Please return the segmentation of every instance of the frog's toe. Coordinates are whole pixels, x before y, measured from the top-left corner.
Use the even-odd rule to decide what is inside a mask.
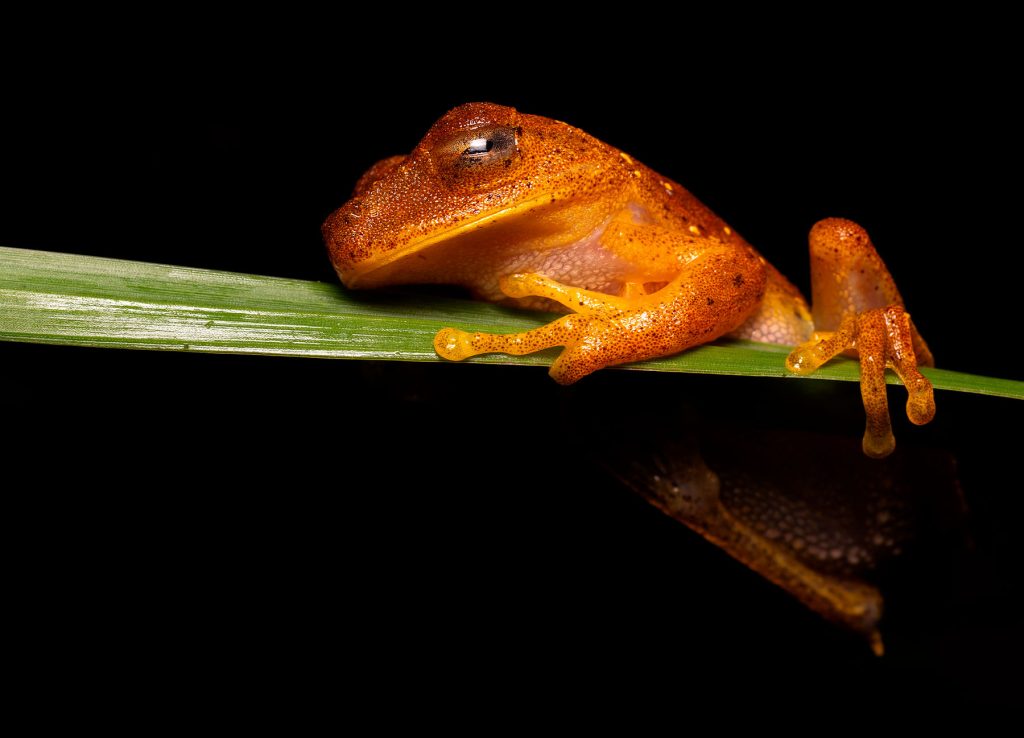
[[[539,297],[555,302],[582,316],[605,316],[614,315],[629,307],[629,303],[616,296],[568,285],[538,273],[517,273],[500,277],[498,286],[506,296],[514,298]]]
[[[579,327],[572,316],[565,316],[546,325],[524,332],[505,334],[498,334],[483,332],[468,332],[448,327],[442,329],[435,335],[434,346],[436,353],[442,358],[454,361],[460,361],[473,356],[489,353],[504,353],[512,355],[525,355],[555,346],[566,345],[571,342]]]
[[[513,355],[523,355],[558,346],[565,347],[550,368],[549,374],[561,384],[570,384],[587,375],[610,364],[621,363],[629,358],[608,341],[610,322],[605,319],[575,315],[567,315],[546,325],[522,333],[498,334],[479,332],[468,332],[453,328],[444,328],[436,334],[434,341],[435,352],[441,357],[455,362],[484,353],[503,353]]]
[[[915,378],[903,377],[903,381],[907,388],[908,396],[906,410],[909,420],[916,425],[923,425],[929,423],[934,417],[936,412],[933,388],[930,381],[918,372],[914,367]]]
[[[797,374],[806,375],[812,373],[832,358],[851,347],[855,339],[856,325],[855,319],[851,317],[843,321],[837,330],[833,332],[818,332],[808,341],[796,347],[787,357],[786,365],[789,370]]]

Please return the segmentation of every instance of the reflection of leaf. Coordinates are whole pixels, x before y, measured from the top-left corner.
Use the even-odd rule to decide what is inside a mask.
[[[25,342],[146,349],[439,362],[432,349],[433,334],[444,325],[498,332],[510,332],[536,327],[551,318],[545,314],[505,309],[488,303],[422,294],[353,293],[333,284],[0,247],[0,339]],[[672,357],[630,365],[629,369],[794,378],[784,367],[785,347],[739,341],[722,341]],[[1024,399],[1024,382],[989,378],[936,369],[924,371],[938,388]],[[813,374],[812,378],[855,381],[858,377],[857,362],[840,358]],[[473,359],[478,362],[531,365],[550,364],[552,351],[519,357],[492,355]]]

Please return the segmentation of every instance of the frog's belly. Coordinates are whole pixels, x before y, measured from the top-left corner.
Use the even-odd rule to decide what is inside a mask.
[[[619,294],[625,281],[636,272],[636,267],[600,245],[597,236],[573,244],[543,251],[511,252],[503,255],[495,254],[496,258],[489,269],[477,271],[467,270],[459,282],[469,287],[480,297],[491,300],[505,299],[498,286],[500,276],[518,273],[537,273],[566,284],[585,289],[612,294]],[[547,300],[539,304],[548,305]]]

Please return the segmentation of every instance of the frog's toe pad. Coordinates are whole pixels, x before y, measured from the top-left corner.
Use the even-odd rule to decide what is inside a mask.
[[[928,379],[918,373],[916,377],[904,379],[908,393],[908,398],[906,408],[907,415],[911,422],[917,425],[924,425],[930,422],[934,417],[936,412],[933,387]]]
[[[479,352],[474,350],[474,334],[452,328],[444,328],[435,335],[434,346],[436,353],[442,358],[452,361],[460,361],[474,355]]]
[[[862,446],[863,453],[871,459],[884,459],[895,451],[895,438],[892,432],[888,414],[883,421],[887,427],[880,430],[871,428],[872,420],[868,418],[868,426],[863,437]]]

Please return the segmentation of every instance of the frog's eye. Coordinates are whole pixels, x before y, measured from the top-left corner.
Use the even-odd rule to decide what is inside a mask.
[[[520,144],[521,128],[512,126],[487,125],[468,130],[460,131],[455,135],[433,143],[429,149],[429,155],[438,175],[458,181],[466,177],[481,181],[492,181],[497,177],[513,173],[521,159]]]
[[[515,129],[510,127],[496,127],[473,131],[468,139],[464,141],[463,148],[458,159],[458,163],[463,166],[472,166],[506,160],[516,152],[517,140]]]
[[[494,142],[493,138],[481,137],[470,140],[469,144],[462,154],[463,158],[477,158],[486,154],[492,150]]]

